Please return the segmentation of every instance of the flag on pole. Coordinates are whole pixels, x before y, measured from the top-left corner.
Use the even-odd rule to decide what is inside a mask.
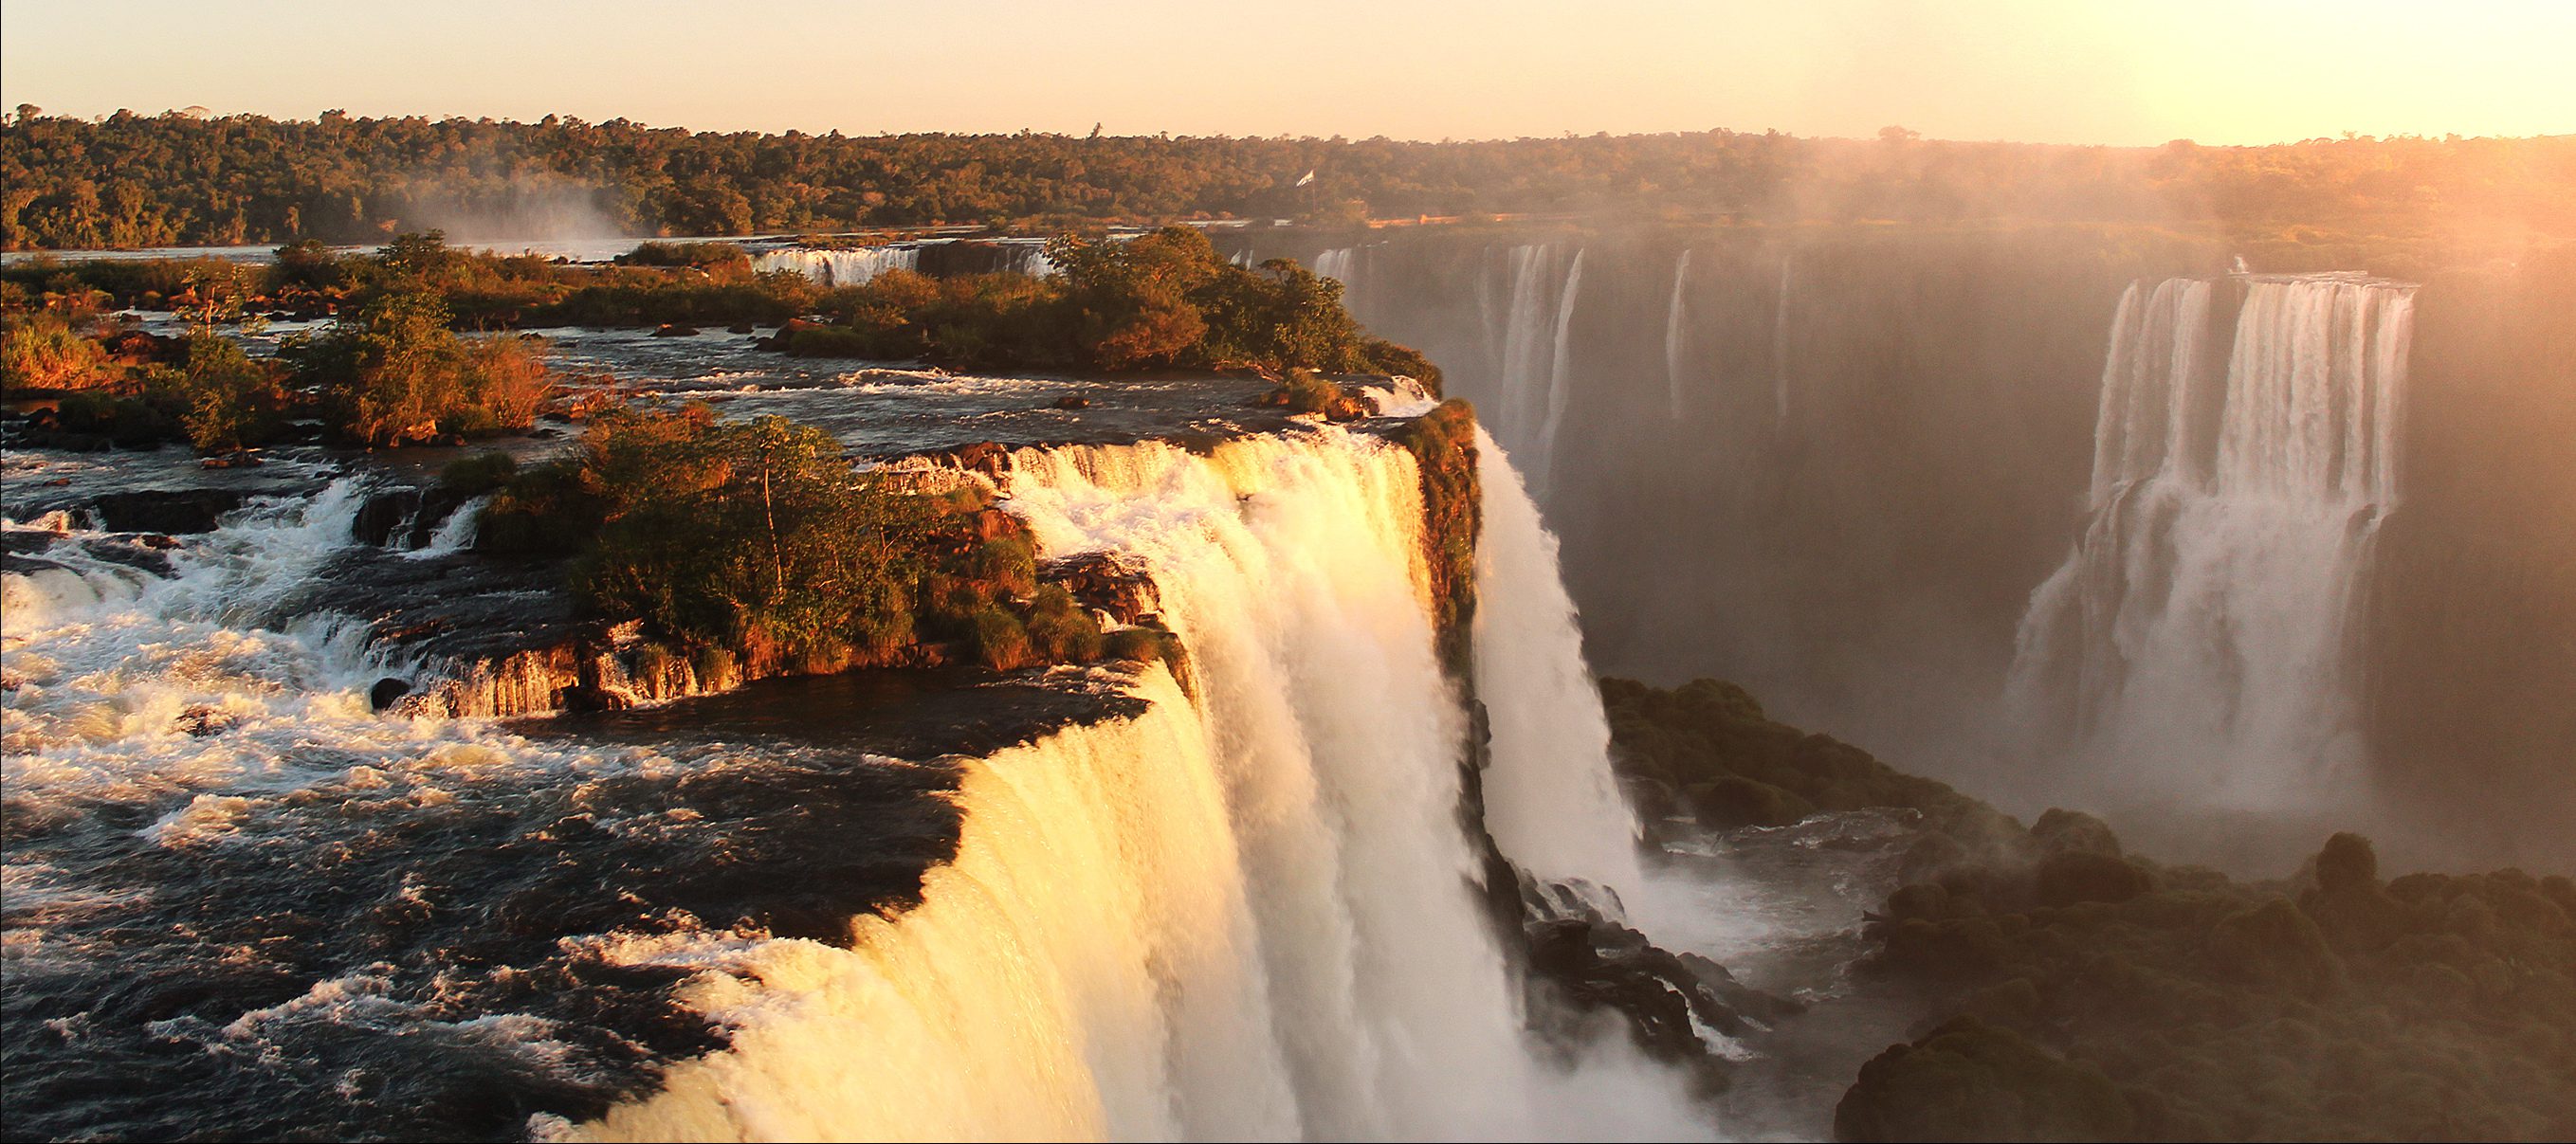
[[[1295,182],[1294,186],[1301,187],[1311,184],[1316,179],[1316,171],[1311,169]]]

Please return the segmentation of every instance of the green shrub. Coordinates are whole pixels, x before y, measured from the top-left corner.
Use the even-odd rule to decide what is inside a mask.
[[[73,330],[69,322],[54,313],[38,311],[0,313],[0,393],[28,389],[85,389],[114,384],[122,380],[125,372],[114,365],[100,343]]]
[[[328,423],[342,438],[372,446],[390,446],[526,429],[552,387],[540,346],[512,336],[462,339],[449,328],[447,306],[436,294],[404,290],[383,295],[312,342],[288,347],[300,376],[320,392]]]
[[[979,610],[970,617],[968,633],[969,646],[979,663],[994,670],[1009,671],[1025,667],[1036,661],[1035,647],[1022,623],[1008,611],[998,607],[987,607]]]
[[[510,482],[518,470],[517,462],[511,454],[497,450],[481,452],[453,460],[442,468],[439,479],[440,487],[462,496],[479,496],[494,492]]]

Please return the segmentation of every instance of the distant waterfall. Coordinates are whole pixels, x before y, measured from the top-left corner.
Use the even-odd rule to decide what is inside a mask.
[[[1793,258],[1783,254],[1776,300],[1773,341],[1775,414],[1778,424],[1785,425],[1789,417],[1790,403],[1790,308],[1793,277]]]
[[[1045,241],[1037,239],[1004,239],[996,242],[1004,250],[1003,272],[1024,274],[1033,277],[1045,277],[1055,272],[1055,267],[1045,252]]]
[[[1685,288],[1692,255],[1692,249],[1685,248],[1677,258],[1667,312],[1664,344],[1671,417],[1678,422],[1683,416],[1683,390],[1684,356],[1687,343]]]
[[[1503,255],[1501,304],[1489,284],[1481,296],[1501,400],[1488,413],[1488,426],[1520,461],[1532,494],[1544,501],[1549,488],[1556,439],[1570,393],[1568,332],[1577,301],[1585,255],[1581,247],[1568,253],[1554,243],[1513,246]]]
[[[2397,459],[2414,288],[2345,274],[2227,282],[2182,279],[2130,286],[2117,311],[2102,381],[2088,527],[2066,564],[2038,589],[2021,627],[2008,700],[2042,751],[2070,750],[2117,791],[2247,808],[2349,795],[2362,776],[2352,629],[2379,525],[2399,499]],[[2242,289],[2229,350],[2220,299]]]
[[[1376,440],[1329,429],[1306,438],[1230,441],[1205,458],[1168,444],[1019,451],[1005,491],[1050,554],[1109,549],[1138,558],[1153,572],[1166,618],[1188,645],[1187,694],[1158,666],[1139,683],[1144,715],[1057,734],[965,765],[963,839],[955,861],[930,872],[920,906],[891,919],[861,918],[852,948],[752,937],[635,948],[629,962],[704,968],[685,1000],[735,1030],[731,1048],[672,1068],[663,1091],[580,1129],[603,1138],[1214,1139],[1485,1138],[1701,1134],[1675,1083],[1645,1065],[1557,1064],[1522,1031],[1516,988],[1469,887],[1479,867],[1457,821],[1464,712],[1434,653],[1418,476],[1409,453]],[[1508,500],[1501,525],[1517,558],[1494,584],[1511,611],[1537,552]]]
[[[884,245],[841,250],[794,248],[766,251],[754,256],[753,269],[760,272],[783,270],[795,271],[825,286],[850,286],[863,284],[886,271],[896,269],[913,270],[919,267],[920,248],[912,245]]]

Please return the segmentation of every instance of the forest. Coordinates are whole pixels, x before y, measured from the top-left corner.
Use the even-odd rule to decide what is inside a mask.
[[[39,249],[380,241],[439,227],[461,237],[503,239],[575,234],[724,236],[976,223],[1049,233],[1088,226],[1234,217],[1352,226],[1366,219],[1606,213],[1748,221],[2090,220],[2205,225],[2272,239],[2316,230],[2378,236],[2472,232],[2489,240],[2576,236],[2576,136],[2517,139],[2346,136],[2267,146],[2121,148],[1927,140],[1896,126],[1859,141],[1731,131],[1477,141],[1066,135],[720,133],[549,116],[533,123],[486,119],[356,118],[329,110],[310,120],[120,113],[97,120],[52,115],[25,104],[0,120],[0,249]]]

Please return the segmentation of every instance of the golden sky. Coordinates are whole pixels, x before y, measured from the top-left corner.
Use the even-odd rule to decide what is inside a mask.
[[[81,115],[187,106],[306,118],[319,111],[535,118],[551,112],[716,130],[1073,132],[1373,136],[1431,139],[1726,128],[1861,137],[1893,123],[1939,138],[2123,144],[2273,142],[2333,134],[2526,135],[2576,131],[2576,0],[2341,2],[2026,0],[1660,3],[1621,0],[1447,4],[1321,0],[1284,4],[950,0],[935,3],[603,3],[526,0],[424,4],[9,0],[0,9],[0,103]]]

